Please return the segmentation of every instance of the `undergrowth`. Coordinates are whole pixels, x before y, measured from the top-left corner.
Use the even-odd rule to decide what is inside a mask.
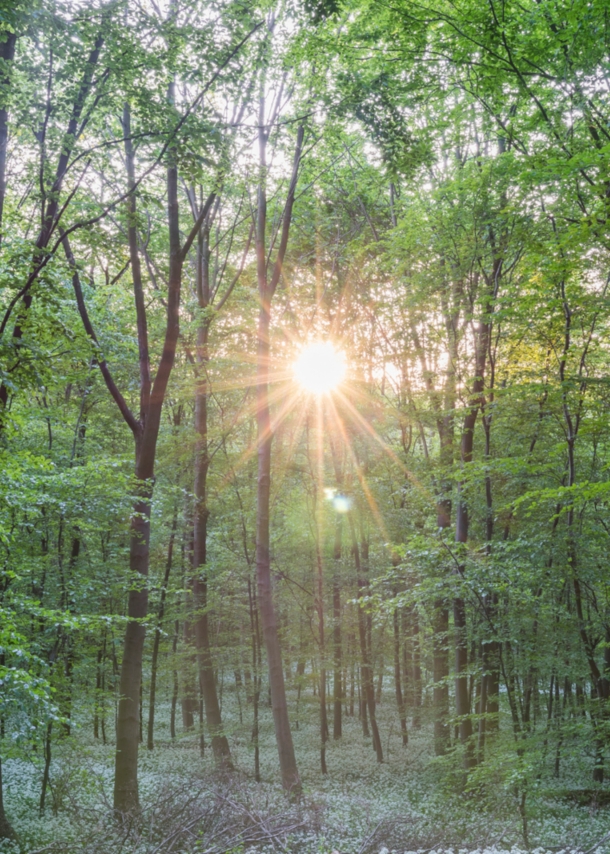
[[[140,748],[140,814],[128,820],[115,820],[111,809],[113,746],[92,739],[90,721],[83,715],[75,735],[54,746],[47,811],[39,813],[42,758],[38,752],[4,762],[5,806],[19,841],[0,841],[1,854],[227,854],[286,852],[290,854],[387,854],[391,852],[478,852],[522,851],[610,853],[610,811],[606,789],[591,789],[586,755],[567,746],[560,780],[535,765],[540,756],[518,757],[507,733],[500,736],[492,757],[464,786],[457,755],[435,760],[431,753],[432,737],[429,725],[410,732],[409,747],[403,748],[392,698],[388,693],[378,710],[385,762],[379,764],[356,716],[344,718],[344,736],[327,744],[328,776],[320,774],[317,703],[301,703],[298,728],[293,729],[304,794],[298,801],[290,801],[277,784],[278,766],[270,709],[261,709],[260,749],[262,782],[253,781],[253,747],[246,723],[240,725],[234,696],[225,690],[223,714],[237,771],[228,777],[216,773],[209,749],[201,757],[197,733],[183,733],[172,743],[166,725],[168,708],[159,707],[155,750]],[[244,720],[251,710],[243,707]]]

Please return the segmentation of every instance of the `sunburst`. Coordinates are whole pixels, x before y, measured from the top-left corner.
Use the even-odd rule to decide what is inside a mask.
[[[293,366],[293,374],[296,381],[304,390],[316,396],[326,395],[335,390],[344,381],[346,374],[346,361],[345,356],[330,340],[324,341],[314,341],[306,345],[300,352]]]

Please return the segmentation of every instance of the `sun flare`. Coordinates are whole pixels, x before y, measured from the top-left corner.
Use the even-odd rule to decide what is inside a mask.
[[[346,367],[345,355],[340,351],[329,341],[316,341],[310,343],[303,348],[294,364],[293,369],[294,378],[301,387],[308,392],[315,395],[322,395],[330,393],[345,379]]]

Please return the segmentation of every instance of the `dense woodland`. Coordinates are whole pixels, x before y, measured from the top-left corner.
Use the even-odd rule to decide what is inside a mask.
[[[610,728],[610,6],[603,0],[1,0],[0,16],[0,850],[8,852],[357,852],[423,850],[452,845],[608,851]],[[319,350],[318,384],[304,389],[293,366],[312,341]],[[332,389],[333,354],[344,359],[346,377]]]

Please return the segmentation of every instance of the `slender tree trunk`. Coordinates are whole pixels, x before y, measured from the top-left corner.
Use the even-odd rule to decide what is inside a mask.
[[[272,439],[268,395],[268,376],[270,352],[269,343],[269,305],[262,304],[259,317],[258,346],[257,426],[258,430],[258,468],[256,557],[258,597],[264,640],[267,656],[273,717],[283,785],[289,791],[300,790],[300,783],[289,722],[280,645],[273,596],[270,562],[270,508],[271,450]]]
[[[450,745],[449,718],[449,611],[446,599],[438,597],[433,604],[433,636],[432,640],[433,652],[433,673],[434,737],[435,755],[440,756],[445,755]],[[437,525],[441,533],[451,525],[451,500],[442,496],[437,503]],[[453,454],[452,442],[453,438],[452,433],[439,427],[441,442],[442,463],[447,463]]]
[[[6,193],[6,163],[8,136],[8,106],[4,96],[0,110],[0,246],[3,238],[3,218]],[[0,60],[5,67],[13,62],[17,37],[16,33],[4,32],[5,39],[0,45]],[[8,90],[10,85],[10,75],[7,70],[0,77],[0,88]]]
[[[377,684],[375,692],[375,700],[377,706],[381,705],[382,701],[383,691],[383,679],[385,672],[385,664],[382,656],[379,665],[379,674],[377,678]]]
[[[228,768],[232,767],[229,743],[223,730],[221,713],[214,676],[214,667],[209,634],[209,620],[207,598],[207,528],[209,513],[207,505],[207,480],[210,462],[208,446],[208,403],[207,366],[209,359],[209,320],[204,317],[199,324],[196,357],[197,381],[195,401],[195,428],[197,437],[195,463],[193,542],[193,579],[192,584],[194,604],[197,615],[195,630],[201,692],[203,699],[207,726],[210,734],[213,753],[216,763]],[[202,312],[209,308],[211,301],[211,294],[209,274],[209,220],[205,219],[198,242],[197,277],[197,293],[199,306]]]
[[[101,686],[101,669],[102,653],[101,646],[98,650],[96,660],[96,682],[95,701],[93,725],[93,734],[95,739],[99,739],[99,698]]]
[[[403,747],[408,746],[408,734],[406,708],[403,697],[401,674],[401,644],[400,631],[399,608],[395,606],[393,614],[394,648],[394,668],[395,690],[401,729]],[[397,595],[397,590],[394,594]]]
[[[498,598],[495,591],[484,597],[484,605],[487,619],[493,634],[492,640],[483,643],[481,651],[482,670],[478,714],[478,743],[477,752],[479,761],[484,760],[486,735],[497,731],[499,723],[499,697],[500,675],[499,642],[495,634]],[[487,469],[485,479],[486,515],[485,537],[486,543],[486,553],[491,556],[494,530],[493,500],[491,474]],[[486,410],[487,400],[483,406],[482,419],[485,435],[485,461],[491,461],[491,434],[492,414]],[[493,403],[495,372],[495,362],[490,353],[490,364],[491,368],[489,402]],[[534,449],[531,444],[530,453]]]
[[[43,814],[45,809],[46,795],[49,783],[50,769],[52,755],[51,750],[52,722],[51,720],[47,725],[44,744],[44,765],[42,785],[39,806],[39,810],[41,815]]]
[[[445,754],[449,746],[449,728],[448,724],[449,690],[448,686],[449,666],[447,651],[449,642],[449,613],[444,599],[439,599],[434,602],[433,611],[433,673],[434,737],[435,755],[440,756]]]
[[[301,789],[289,720],[276,613],[274,605],[270,561],[270,500],[272,432],[269,401],[270,340],[271,301],[280,278],[288,239],[303,140],[303,127],[298,129],[291,181],[283,214],[282,231],[278,252],[271,278],[268,274],[266,172],[267,174],[266,151],[269,130],[265,123],[265,82],[263,76],[259,109],[259,178],[256,233],[257,276],[260,302],[257,341],[257,374],[256,407],[258,458],[256,548],[257,588],[263,635],[267,655],[270,691],[275,732],[283,788],[298,794]]]
[[[104,677],[106,650],[106,631],[104,628],[102,642],[97,652],[96,669],[96,688],[94,718],[94,737],[99,739],[100,727],[100,722],[105,744],[105,720],[104,695],[105,681]]]
[[[203,697],[201,693],[202,689],[200,683],[200,696],[198,704],[199,728],[199,742],[200,756],[203,760],[205,752],[205,748],[204,717],[204,704]]]
[[[603,733],[607,727],[608,712],[607,705],[610,695],[610,652],[606,646],[602,666],[598,665],[597,642],[591,628],[583,593],[579,572],[577,543],[575,529],[575,507],[570,503],[565,514],[567,560],[571,576],[579,633],[589,668],[591,683],[591,718],[596,746],[593,773],[593,781],[601,784],[604,780],[604,741]],[[568,396],[568,389],[571,381],[567,382],[566,370],[571,347],[573,313],[566,294],[566,282],[561,281],[561,292],[564,314],[564,346],[559,365],[559,376],[562,388],[562,402],[568,466],[567,488],[573,488],[576,483],[576,460],[575,447],[581,421],[583,400],[587,386],[585,373],[588,348],[594,332],[597,319],[596,312],[590,328],[588,342],[580,356],[579,401],[572,412]],[[604,298],[610,284],[607,280],[603,293]],[[606,644],[610,639],[610,634],[606,628]]]
[[[456,710],[459,720],[459,731],[460,741],[464,750],[464,765],[466,772],[476,764],[476,757],[472,740],[472,724],[468,684],[468,643],[465,600],[458,594],[453,601],[455,654],[455,675]],[[475,377],[473,381],[469,407],[464,417],[461,440],[461,462],[464,467],[473,461],[474,431],[479,408],[483,402],[484,381],[491,331],[491,321],[489,314],[492,308],[491,303],[485,307],[486,316],[477,324],[475,339]],[[466,546],[469,535],[469,513],[463,491],[463,485],[460,481],[457,492],[456,543]],[[490,290],[487,296],[491,301],[501,273],[502,260],[498,260],[494,265],[494,274],[489,284]],[[463,576],[465,569],[464,563],[459,565],[457,572],[458,576]]]
[[[342,546],[342,537],[343,517],[337,513],[335,524],[335,533],[333,553],[333,587],[332,591],[333,613],[333,739],[337,740],[342,737],[342,712],[344,693],[342,681],[342,648],[341,625],[341,596],[340,573]]]
[[[184,651],[180,658],[180,671],[179,676],[181,713],[183,730],[187,732],[194,730],[195,720],[194,716],[198,706],[198,691],[195,678],[197,667],[196,651],[194,653],[194,629],[192,621],[192,604],[186,594],[183,603],[185,617],[182,628],[182,635]],[[187,584],[186,565],[188,561],[192,566],[192,527],[189,536],[191,546],[187,549],[184,537],[181,549],[181,573],[183,581],[183,587],[186,591]]]
[[[417,729],[421,726],[422,694],[421,659],[419,621],[416,606],[412,606],[410,610],[411,624],[411,633],[413,652],[413,666],[412,670],[413,696],[413,711],[412,728]]]
[[[313,520],[315,528],[315,549],[316,571],[314,581],[314,606],[317,613],[318,631],[318,641],[320,660],[319,684],[320,764],[322,774],[327,774],[326,751],[326,746],[329,736],[327,698],[326,647],[324,601],[324,580],[322,546],[324,537],[320,497],[322,493],[324,481],[323,428],[323,407],[322,402],[318,400],[316,416],[316,466],[312,473],[312,478],[314,483],[313,504]]]
[[[156,687],[158,663],[158,658],[168,585],[172,566],[174,545],[177,526],[177,507],[174,512],[167,553],[166,567],[160,594],[160,599],[151,662],[151,673],[149,699],[149,709],[147,733],[147,750],[154,750],[154,732],[155,710]]]
[[[436,413],[436,423],[440,446],[439,459],[441,468],[436,505],[437,525],[441,539],[444,531],[451,526],[452,503],[449,473],[454,461],[454,441],[456,394],[456,377],[458,362],[458,327],[461,310],[463,283],[457,278],[452,285],[453,306],[448,304],[448,294],[441,292],[442,307],[448,346],[448,364],[443,391],[435,390],[424,350],[415,324],[411,323],[411,333],[426,386],[431,398],[432,405]],[[446,597],[438,597],[433,604],[432,620],[434,736],[435,755],[443,756],[450,746],[449,715],[449,605]],[[444,276],[445,261],[441,257],[441,272]],[[428,457],[427,447],[424,441],[424,454]]]
[[[364,738],[370,738],[370,733],[368,723],[367,701],[363,686],[364,686],[366,678],[364,668],[361,666],[358,670],[359,679],[358,684],[358,707],[362,728]],[[359,623],[359,630],[360,628],[360,621]]]
[[[253,717],[252,740],[254,747],[255,780],[260,783],[260,756],[259,733],[259,710],[261,673],[260,648],[260,635],[257,604],[255,600],[255,593],[252,588],[250,577],[248,577],[248,596],[251,628],[252,650],[252,675],[253,685],[252,689]]]
[[[337,740],[342,737],[342,727],[343,705],[345,694],[345,686],[342,680],[342,651],[341,598],[341,569],[343,526],[343,514],[336,513],[333,548],[333,571],[332,594],[333,620],[333,739]],[[331,433],[329,434],[331,455],[335,474],[336,488],[340,493],[343,486],[343,457]],[[334,417],[339,418],[335,408]]]
[[[316,581],[317,591],[317,604],[320,655],[319,699],[320,709],[320,751],[321,773],[327,774],[326,755],[326,745],[328,738],[328,726],[326,700],[325,639],[323,589],[323,575],[322,558],[319,539],[316,544],[317,577]],[[316,507],[316,517],[318,511]]]
[[[362,701],[363,727],[367,711],[371,727],[373,746],[376,753],[378,762],[383,762],[383,752],[376,719],[375,699],[372,666],[370,657],[369,634],[366,615],[359,602],[358,611],[358,620],[362,665],[361,669],[362,687]],[[362,599],[366,586],[366,580],[364,576],[363,564],[355,534],[353,520],[350,513],[350,527],[352,539],[352,548],[356,569],[358,588],[358,599]],[[365,553],[365,561],[369,555]]]
[[[453,605],[455,652],[455,667],[456,677],[455,681],[456,711],[459,721],[458,725],[460,742],[465,748],[464,765],[467,770],[473,767],[475,763],[475,759],[472,741],[472,724],[467,674],[468,662],[465,601],[460,597],[455,597]]]
[[[179,686],[178,671],[176,665],[176,660],[178,641],[180,628],[178,619],[175,621],[174,634],[172,644],[172,653],[173,665],[172,676],[173,680],[170,713],[170,737],[173,742],[176,737],[176,712],[179,693]]]
[[[65,641],[66,645],[65,662],[65,666],[64,670],[66,679],[65,709],[64,714],[65,720],[63,724],[63,728],[65,735],[70,736],[71,732],[73,677],[74,658],[75,656],[74,645],[72,637],[66,636]],[[74,570],[80,554],[81,544],[81,538],[77,528],[72,540],[69,562],[68,566],[71,574]],[[73,596],[66,589],[62,593],[62,600],[66,603],[61,606],[66,607],[71,614],[75,614],[75,604]],[[84,425],[82,424],[81,435],[84,439]]]

